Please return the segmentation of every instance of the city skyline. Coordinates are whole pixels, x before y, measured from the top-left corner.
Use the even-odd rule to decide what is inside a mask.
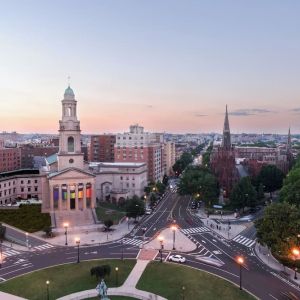
[[[40,3],[36,1],[25,3],[12,1],[3,5],[0,21],[2,31],[0,38],[3,46],[0,50],[0,86],[2,130],[22,132],[58,133],[58,121],[61,117],[60,102],[68,82],[67,77],[71,75],[71,84],[78,102],[78,112],[83,134],[127,131],[130,124],[139,123],[148,131],[179,133],[221,132],[226,103],[228,107],[232,133],[275,133],[286,134],[290,125],[293,134],[300,132],[299,116],[300,112],[298,79],[300,74],[298,54],[300,48],[297,11],[300,5],[295,1],[287,7],[279,2],[269,1],[261,2],[255,1],[248,5],[229,1],[221,1],[218,7],[208,3],[173,1],[144,3],[137,1],[90,2],[88,7],[79,2],[71,1]]]

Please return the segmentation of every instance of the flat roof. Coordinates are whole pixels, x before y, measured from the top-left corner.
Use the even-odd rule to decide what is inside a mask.
[[[40,174],[39,169],[21,169],[12,171],[6,172],[4,172],[0,173],[0,178],[10,177],[12,176],[23,175],[27,175]]]
[[[140,167],[146,165],[146,163],[142,162],[144,163],[127,162],[92,162],[89,164],[92,168],[92,166],[112,167]]]

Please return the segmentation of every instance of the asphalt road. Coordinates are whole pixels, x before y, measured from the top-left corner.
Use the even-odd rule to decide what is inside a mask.
[[[186,264],[195,268],[205,270],[239,284],[239,267],[235,260],[238,255],[242,255],[245,261],[242,271],[242,286],[260,299],[287,299],[280,292],[292,292],[300,298],[300,289],[292,283],[286,281],[275,272],[262,263],[255,255],[251,241],[254,237],[253,229],[249,229],[240,240],[228,241],[214,233],[189,209],[190,197],[168,192],[165,197],[159,204],[153,214],[143,217],[133,230],[121,240],[107,243],[96,246],[80,247],[80,260],[86,260],[104,258],[136,258],[142,243],[158,235],[161,230],[171,225],[176,219],[176,224],[180,227],[183,233],[197,245],[197,249],[189,253],[182,254],[187,258]],[[55,265],[76,262],[78,257],[78,247],[48,247],[40,245],[29,251],[12,254],[5,259],[0,270],[0,282],[28,272]],[[165,251],[162,258],[166,261],[171,252]],[[202,260],[218,262],[219,266],[207,263]],[[2,251],[10,251],[5,246]],[[155,259],[160,260],[159,256]]]

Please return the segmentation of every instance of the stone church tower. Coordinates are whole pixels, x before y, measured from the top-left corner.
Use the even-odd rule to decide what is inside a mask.
[[[71,167],[74,167],[82,170],[84,166],[83,161],[83,154],[81,151],[81,137],[80,122],[77,118],[77,112],[76,108],[77,104],[73,90],[69,87],[65,91],[64,95],[64,99],[62,101],[62,118],[59,122],[59,152],[57,157],[58,161],[58,171]]]

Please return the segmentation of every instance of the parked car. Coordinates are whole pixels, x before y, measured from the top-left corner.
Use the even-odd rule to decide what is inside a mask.
[[[182,263],[184,263],[186,261],[185,257],[184,257],[180,255],[173,255],[169,256],[169,261],[177,262]]]

